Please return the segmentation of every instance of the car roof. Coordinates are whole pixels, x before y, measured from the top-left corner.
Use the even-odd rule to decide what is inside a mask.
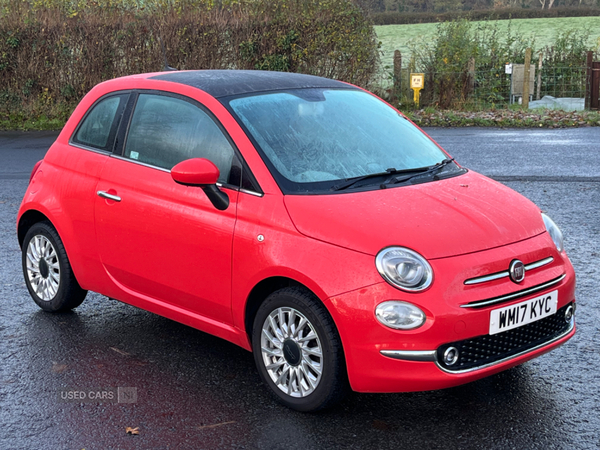
[[[343,82],[315,76],[295,73],[252,70],[198,70],[194,71],[176,71],[154,74],[147,79],[168,81],[186,85],[203,90],[215,98],[269,91],[311,88],[331,88],[358,89],[353,86]]]

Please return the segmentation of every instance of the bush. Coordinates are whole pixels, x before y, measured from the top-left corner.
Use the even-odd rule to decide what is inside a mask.
[[[426,84],[430,88],[424,91],[423,104],[434,103],[445,109],[452,107],[461,107],[473,97],[483,95],[487,103],[502,103],[506,101],[507,89],[510,90],[510,77],[506,75],[504,70],[506,62],[523,63],[525,49],[534,45],[533,41],[529,42],[513,35],[509,26],[506,35],[501,35],[496,24],[489,22],[479,22],[475,24],[466,19],[442,23],[437,26],[436,37],[430,45],[413,45],[412,51],[416,58],[417,67],[426,73]]]
[[[371,24],[359,8],[348,0],[250,0],[224,1],[215,6],[210,0],[169,1],[99,0],[95,2],[54,0],[39,0],[29,3],[18,0],[0,1],[0,114],[32,114],[66,118],[70,110],[88,90],[101,81],[130,74],[163,70],[163,59],[160,40],[164,44],[168,63],[180,69],[259,69],[308,73],[338,79],[367,87],[378,69],[378,44]]]
[[[543,59],[542,71],[540,75],[540,95],[551,95],[557,97],[583,97],[585,92],[585,62],[586,52],[594,49],[589,40],[589,33],[584,30],[569,30],[557,33],[552,46],[536,49],[534,39],[526,40],[512,33],[510,23],[506,33],[501,33],[496,23],[490,22],[473,23],[465,19],[438,24],[435,39],[429,44],[414,42],[411,49],[414,59],[414,70],[425,73],[425,87],[421,99],[421,105],[434,104],[444,109],[452,108],[457,109],[469,108],[475,104],[480,106],[504,104],[509,102],[511,77],[505,71],[505,64],[510,63],[524,64],[525,51],[528,47],[532,49],[531,63],[538,67],[540,53]]]

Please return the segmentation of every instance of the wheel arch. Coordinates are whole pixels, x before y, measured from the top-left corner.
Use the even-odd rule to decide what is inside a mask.
[[[344,347],[335,321],[321,298],[305,285],[291,278],[275,277],[261,281],[252,292],[256,294],[248,306],[253,305],[257,310],[249,309],[246,318],[246,331],[250,333],[249,340],[260,376],[277,399],[287,406],[299,411],[314,411],[326,408],[340,401],[350,388]],[[277,387],[286,374],[285,370],[277,374],[269,373],[272,362],[270,356],[277,354],[265,348],[262,337],[264,329],[260,324],[264,317],[283,307],[297,308],[305,316],[303,328],[306,324],[311,327],[311,337],[285,334],[283,339],[297,342],[297,354],[291,353],[293,357],[298,358],[296,365],[307,355],[308,347],[303,349],[299,342],[312,339],[319,348],[318,354],[320,369],[316,378],[314,372],[311,377],[317,380],[316,385],[308,380],[310,370],[305,368],[298,370],[303,373],[310,392],[301,398],[292,398],[290,392],[294,378],[290,375],[287,392]],[[261,293],[263,299],[274,292],[276,296],[269,300],[266,308],[261,307]],[[278,358],[283,357],[286,351],[284,344]],[[253,330],[249,319],[252,318],[252,324],[256,321],[257,328]],[[295,330],[289,321],[287,330]],[[284,320],[280,309],[279,320]],[[302,388],[298,385],[296,391],[302,392]],[[256,314],[260,314],[260,321],[256,320]],[[275,365],[287,364],[284,360]],[[290,365],[294,363],[284,356]],[[265,352],[270,361],[265,360]],[[252,334],[256,340],[252,343]],[[277,336],[282,339],[280,334],[276,332]],[[275,326],[272,320],[270,325]]]
[[[28,231],[34,224],[45,221],[51,222],[47,216],[41,212],[37,210],[29,210],[24,213],[21,216],[18,223],[17,230],[18,239],[20,248],[22,248],[25,237]]]
[[[288,277],[280,276],[274,276],[262,280],[257,284],[253,288],[248,296],[245,307],[244,322],[245,331],[249,342],[252,343],[252,335],[253,323],[257,312],[260,306],[269,295],[278,290],[287,287],[297,287],[302,288],[316,297],[319,298],[310,288],[298,281]]]

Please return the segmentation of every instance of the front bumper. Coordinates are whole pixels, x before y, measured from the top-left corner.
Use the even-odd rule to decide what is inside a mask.
[[[415,361],[399,360],[379,355],[379,361],[373,360],[369,362],[369,374],[360,371],[351,375],[352,369],[348,368],[352,389],[358,392],[374,392],[379,393],[421,391],[443,389],[461,385],[487,377],[516,366],[542,355],[558,347],[570,339],[575,334],[576,328],[574,324],[566,334],[557,339],[540,346],[488,365],[465,371],[452,373],[443,369],[437,361]]]
[[[346,358],[349,379],[352,389],[359,392],[404,392],[440,389],[467,383],[500,372],[541,355],[561,345],[575,334],[575,323],[573,319],[566,321],[563,315],[567,307],[575,304],[575,273],[566,255],[557,253],[547,233],[509,246],[443,260],[431,261],[437,279],[430,290],[417,294],[406,293],[393,288],[385,282],[331,298],[326,302],[340,333]],[[495,335],[489,336],[490,312],[496,308],[516,303],[558,289],[557,313],[539,321]],[[388,300],[408,301],[422,309],[427,317],[425,324],[418,329],[407,331],[393,330],[382,325],[375,319],[374,310],[379,303]],[[554,259],[553,263],[528,274],[526,281],[518,286],[506,278],[475,286],[466,286],[463,281],[481,273],[495,273],[514,257],[535,261],[543,259],[550,251]],[[543,290],[509,299],[504,302],[474,307],[464,307],[483,299],[497,298],[515,291],[524,291],[560,277],[560,281]],[[464,357],[451,368],[443,364],[443,352],[450,346],[455,346]]]
[[[443,345],[436,350],[424,351],[382,350],[379,352],[384,356],[395,359],[409,361],[434,362],[443,371],[454,374],[472,372],[503,363],[518,357],[553,344],[570,334],[575,328],[574,315],[567,319],[567,311],[573,308],[573,304],[568,304],[551,316],[536,322],[498,334],[491,336],[487,335]],[[456,361],[449,365],[444,359],[444,354],[450,349],[456,352]]]

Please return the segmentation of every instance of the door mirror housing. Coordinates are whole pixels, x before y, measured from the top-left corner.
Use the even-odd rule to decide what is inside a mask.
[[[177,163],[171,170],[171,176],[176,183],[188,186],[200,186],[213,205],[219,210],[225,210],[229,205],[229,199],[226,193],[220,190],[216,185],[221,172],[214,163],[207,159],[203,158],[194,158]]]
[[[219,170],[215,164],[209,160],[204,158],[194,158],[180,162],[171,169],[171,175],[174,181],[180,184],[191,186],[201,186],[214,185],[216,184],[220,174]]]

